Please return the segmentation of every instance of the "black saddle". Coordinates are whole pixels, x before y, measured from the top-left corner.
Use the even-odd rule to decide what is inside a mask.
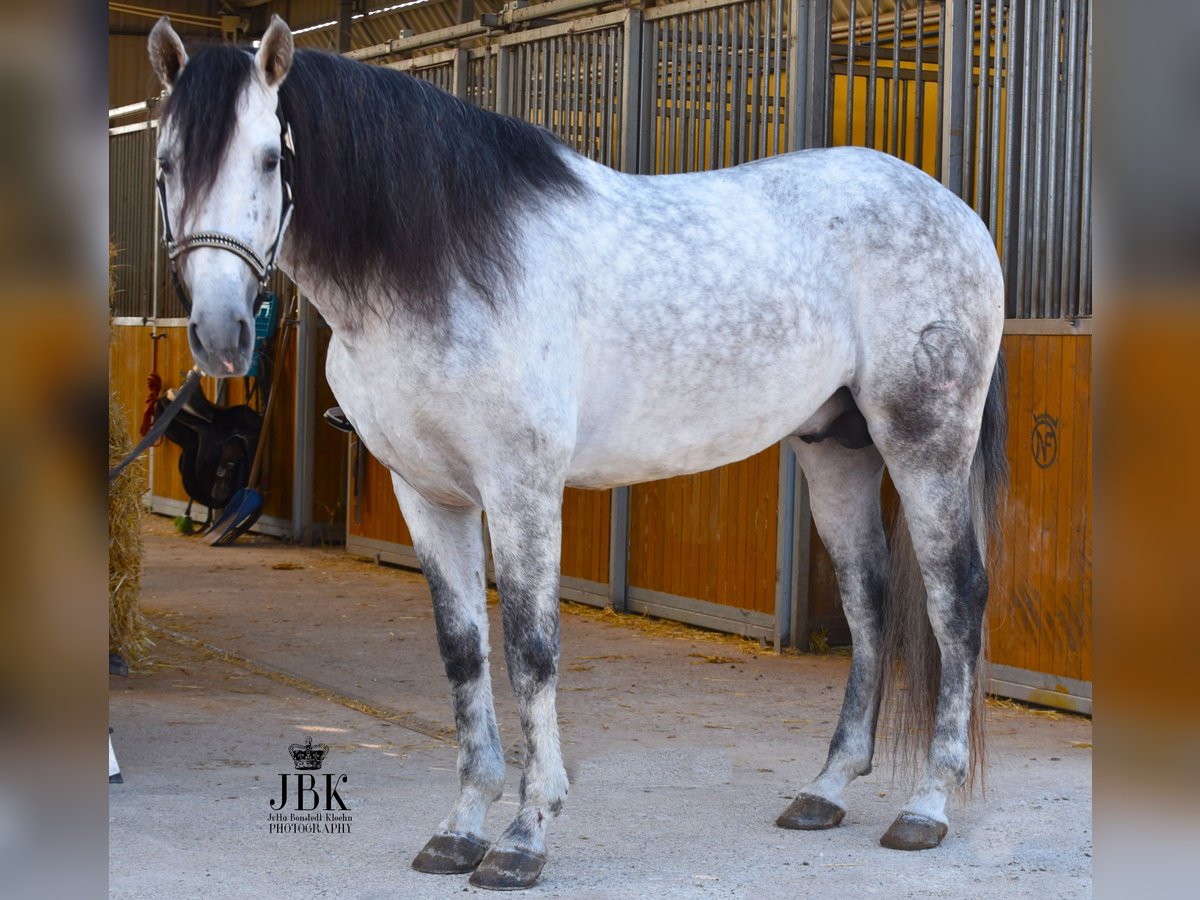
[[[262,416],[247,405],[219,407],[206,398],[202,390],[197,392],[178,413],[165,432],[167,438],[179,445],[182,451],[179,467],[185,489],[189,497],[211,509],[222,509],[239,489],[246,487],[262,427]],[[160,414],[170,400],[164,396],[158,400],[157,410]]]

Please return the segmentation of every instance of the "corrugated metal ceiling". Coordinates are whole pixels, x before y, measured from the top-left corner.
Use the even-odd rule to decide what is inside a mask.
[[[212,17],[233,13],[243,16],[250,25],[250,37],[258,36],[272,12],[282,15],[297,34],[297,45],[333,49],[336,43],[337,0],[144,0],[138,4],[169,14],[173,12]],[[376,44],[395,38],[405,29],[418,33],[447,27],[456,23],[457,0],[365,0],[366,12],[353,22],[353,47],[359,48]],[[146,34],[153,25],[154,19],[109,11],[109,31],[114,34]],[[878,0],[879,14],[888,17],[898,5],[905,10],[915,9],[920,0]],[[220,31],[179,24],[176,29],[186,37],[218,39]],[[831,0],[833,21],[845,21],[848,17],[851,0]],[[475,15],[498,11],[505,0],[475,0]],[[854,0],[857,18],[869,17],[874,0]],[[648,0],[647,6],[663,5],[668,0]],[[603,0],[597,0],[597,6],[605,5]]]

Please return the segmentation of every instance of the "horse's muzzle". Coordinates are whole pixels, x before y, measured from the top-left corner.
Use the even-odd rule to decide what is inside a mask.
[[[198,307],[193,310],[188,329],[189,345],[195,360],[206,373],[218,377],[240,376],[246,374],[251,364],[254,346],[254,324],[247,311],[220,310],[206,313]]]

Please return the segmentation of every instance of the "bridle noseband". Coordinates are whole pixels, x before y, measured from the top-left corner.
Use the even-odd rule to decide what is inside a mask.
[[[160,166],[156,174],[156,189],[163,225],[163,240],[169,262],[172,285],[189,318],[192,310],[191,299],[178,273],[177,260],[185,253],[198,247],[211,247],[232,253],[244,261],[257,277],[259,288],[254,304],[255,315],[268,296],[267,285],[275,269],[279,250],[293,211],[293,198],[291,184],[295,151],[291,130],[282,111],[282,105],[277,103],[276,114],[280,125],[281,149],[279,165],[282,193],[282,204],[278,229],[275,239],[265,259],[249,244],[231,235],[210,231],[195,232],[175,240],[170,225],[167,208],[165,179]]]

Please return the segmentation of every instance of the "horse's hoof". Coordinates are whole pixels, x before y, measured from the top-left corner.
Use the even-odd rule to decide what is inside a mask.
[[[530,888],[535,884],[546,862],[546,855],[518,849],[509,850],[493,848],[482,860],[469,879],[470,885],[491,890],[518,890]]]
[[[802,830],[823,830],[835,827],[843,820],[845,813],[844,809],[828,800],[812,795],[800,794],[776,820],[776,825],[783,828]]]
[[[412,861],[412,869],[427,874],[461,874],[473,871],[484,857],[488,849],[487,842],[468,834],[453,833],[435,834]]]
[[[902,812],[895,820],[879,841],[882,846],[891,849],[912,851],[937,848],[948,831],[946,824],[920,815]]]

